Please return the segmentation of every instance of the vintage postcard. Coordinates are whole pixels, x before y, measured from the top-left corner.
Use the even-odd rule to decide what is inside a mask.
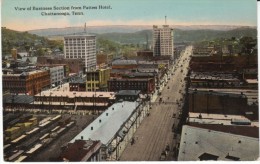
[[[2,123],[2,149],[1,159],[6,162],[29,162],[132,161],[253,161],[259,160],[259,115],[258,90],[257,1],[251,0],[94,0],[1,0],[1,41],[2,73],[1,77]]]

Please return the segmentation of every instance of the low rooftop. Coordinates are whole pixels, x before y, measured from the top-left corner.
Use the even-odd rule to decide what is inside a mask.
[[[189,91],[187,92],[192,93],[202,94],[206,95],[209,94],[221,96],[237,97],[246,98],[246,95],[240,92],[240,93],[223,92],[221,92],[214,90],[205,90],[193,89],[189,89]]]
[[[136,60],[128,60],[122,59],[124,60],[118,59],[120,60],[116,60],[112,62],[112,65],[137,65],[137,64]]]
[[[87,161],[91,156],[92,155],[98,151],[101,146],[101,145],[100,141],[84,140],[77,140],[73,143],[69,143],[67,148],[61,153],[60,158],[63,158],[60,160],[69,161]]]
[[[50,90],[46,91],[43,91],[40,93],[34,96],[39,97],[43,97],[41,96],[50,97],[48,96],[55,97],[67,97],[71,98],[80,97],[106,97],[110,99],[114,99],[115,97],[115,93],[113,92],[84,92],[70,91],[66,90],[66,91],[53,90],[49,91]]]
[[[129,95],[136,96],[140,94],[140,90],[120,90],[117,94],[116,92],[116,97],[118,95],[122,96],[123,95]]]
[[[230,73],[214,72],[216,73],[208,72],[192,72],[190,76],[190,79],[197,79],[212,80],[224,80],[235,81],[239,81],[239,79],[237,77]]]
[[[217,131],[211,130],[195,127],[184,125],[182,129],[182,133],[181,138],[178,159],[178,161],[195,161],[200,160],[201,157],[206,154],[210,154],[212,157],[216,157],[215,160],[226,161],[238,160],[243,161],[250,161],[257,160],[259,156],[259,139],[257,138],[250,137],[221,132]],[[205,160],[214,160],[209,157],[209,158]]]
[[[241,115],[228,115],[216,114],[198,113],[194,113],[190,112],[189,115],[188,119],[190,123],[208,124],[228,125],[234,125],[236,124],[232,121],[244,121],[246,123],[250,123],[248,126],[256,126],[251,124],[251,121],[245,117]]]
[[[97,118],[87,127],[81,132],[73,139],[69,142],[72,143],[76,140],[81,139],[83,139],[100,140],[102,144],[106,144],[115,136],[116,132],[118,132],[123,124],[128,119],[139,104],[139,102],[134,102],[122,101],[124,102],[119,102],[114,104],[110,107]]]
[[[29,104],[33,102],[34,101],[34,97],[33,96],[25,95],[3,95],[3,103],[12,103],[25,104]]]

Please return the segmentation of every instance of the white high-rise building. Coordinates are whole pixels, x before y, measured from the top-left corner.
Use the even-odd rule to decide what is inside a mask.
[[[160,56],[169,55],[173,57],[174,53],[174,46],[173,33],[173,29],[168,26],[170,25],[163,25],[162,28],[158,28],[158,26],[154,25],[153,28],[153,55],[156,56]]]
[[[96,68],[96,36],[92,35],[72,35],[70,36],[65,36],[64,39],[64,50],[65,58],[77,59],[81,59],[85,61],[85,71],[95,70]]]

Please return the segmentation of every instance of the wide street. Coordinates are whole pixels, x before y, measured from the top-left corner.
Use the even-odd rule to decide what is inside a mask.
[[[184,79],[187,75],[190,58],[192,51],[192,47],[190,46],[184,50],[174,66],[170,66],[169,75],[166,82],[161,86],[162,88],[161,94],[155,101],[151,103],[150,115],[145,118],[136,132],[134,136],[135,142],[132,146],[129,142],[120,159],[122,161],[148,161],[171,160],[176,160],[173,155],[173,151],[179,138],[179,136],[174,137],[174,133],[172,129],[176,127],[179,121],[178,116],[183,104],[182,100],[183,98],[183,94],[185,91],[185,83]],[[165,158],[161,158],[161,154],[165,149],[168,144],[170,148]],[[177,101],[179,104],[178,106]]]

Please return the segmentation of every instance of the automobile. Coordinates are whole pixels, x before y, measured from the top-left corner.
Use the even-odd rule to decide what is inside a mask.
[[[162,161],[166,160],[166,152],[164,150],[161,154],[160,159],[160,161]]]
[[[159,100],[159,102],[162,102],[162,97],[160,97]]]

